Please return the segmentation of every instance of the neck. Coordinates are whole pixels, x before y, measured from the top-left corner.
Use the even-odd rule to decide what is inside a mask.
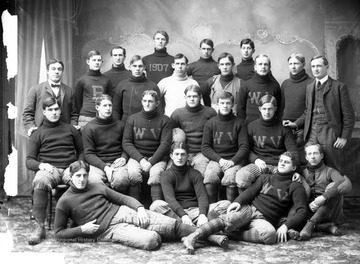
[[[318,169],[322,166],[323,166],[324,163],[322,159],[317,165],[310,165],[308,162],[307,167],[310,172],[316,172],[314,171]]]
[[[118,65],[114,65],[113,63],[112,68],[116,70],[121,70],[125,69],[125,68],[124,64]]]
[[[190,107],[187,103],[185,107],[188,111],[193,112],[195,113],[200,111],[202,109],[202,105],[200,103],[194,107]]]
[[[177,172],[182,173],[186,172],[188,168],[186,164],[182,166],[178,166],[173,163],[171,166],[174,171]]]
[[[154,119],[152,118],[156,117],[157,113],[157,108],[156,108],[152,111],[148,112],[143,109],[142,110],[142,114],[144,118],[149,119]]]
[[[224,114],[220,113],[220,109],[218,112],[218,116],[220,120],[227,121],[233,118],[234,114],[233,116],[233,112],[232,110],[228,113],[230,114],[222,115]]]

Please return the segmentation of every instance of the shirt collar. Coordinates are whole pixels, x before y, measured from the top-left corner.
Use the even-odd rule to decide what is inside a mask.
[[[328,80],[329,76],[327,74],[326,76],[321,79],[322,80],[316,80],[316,82],[320,81],[321,85],[322,85]]]

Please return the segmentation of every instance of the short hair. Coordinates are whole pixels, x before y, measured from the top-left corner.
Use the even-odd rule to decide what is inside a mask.
[[[304,148],[305,152],[306,155],[306,148],[312,146],[317,146],[319,150],[320,154],[323,154],[323,149],[321,145],[315,142],[312,142],[310,141],[306,143]]]
[[[258,54],[255,58],[254,60],[256,65],[256,60],[261,57],[263,57],[267,58],[269,62],[269,66],[271,66],[271,61],[269,57],[267,56],[269,55],[263,54]]]
[[[110,50],[110,54],[112,57],[113,53],[113,50],[116,49],[122,49],[123,51],[123,55],[126,56],[126,49],[124,47],[117,45],[119,46],[115,46]]]
[[[292,165],[296,167],[298,167],[298,162],[296,158],[295,154],[289,151],[287,151],[283,153],[279,156],[281,157],[282,156],[286,156],[290,158],[292,162]]]
[[[305,63],[305,59],[304,55],[303,55],[300,53],[294,53],[290,55],[287,60],[288,61],[292,58],[294,58],[301,62],[301,63]]]
[[[73,176],[74,174],[75,173],[81,169],[85,169],[86,172],[89,173],[90,167],[88,163],[82,160],[78,160],[70,164],[69,168],[70,176]]]
[[[154,90],[145,90],[142,94],[142,99],[145,95],[149,95],[151,96],[156,100],[154,101],[159,102],[160,99],[158,93]]]
[[[49,97],[47,98],[43,101],[42,106],[43,110],[45,110],[47,106],[48,107],[49,107],[56,104],[59,106],[60,109],[61,105],[60,100],[59,102],[56,98],[52,97]]]
[[[224,52],[220,54],[218,58],[218,63],[219,63],[221,59],[228,58],[232,63],[233,65],[234,63],[234,58],[230,53]]]
[[[311,62],[316,59],[323,59],[324,64],[325,66],[329,65],[329,63],[326,57],[322,55],[318,55],[314,56],[311,60]]]
[[[94,56],[99,55],[101,56],[100,52],[96,50],[91,50],[87,55],[87,59],[89,59]]]
[[[185,90],[184,91],[185,96],[189,91],[197,92],[196,93],[200,96],[202,96],[201,88],[197,85],[190,84],[192,85],[187,86]]]
[[[155,32],[153,36],[153,39],[155,39],[155,36],[158,34],[160,34],[164,36],[166,40],[166,44],[170,43],[169,42],[169,36],[167,32],[165,31],[159,30]]]
[[[174,63],[175,61],[175,60],[184,58],[186,62],[187,65],[188,63],[188,59],[184,54],[180,53],[179,53],[175,55],[174,58]]]
[[[240,44],[240,48],[243,46],[241,45],[248,44],[249,44],[253,50],[254,48],[255,50],[255,45],[253,41],[249,38],[244,38],[246,39],[241,40]]]
[[[214,48],[214,44],[212,40],[210,39],[203,39],[200,43],[200,49],[202,45],[202,44],[206,44],[209,45],[213,50]]]
[[[135,55],[131,58],[130,62],[130,66],[131,65],[137,61],[142,61],[143,65],[144,63],[143,58],[139,55]]]
[[[47,70],[49,70],[50,65],[53,64],[57,63],[61,64],[63,72],[64,70],[64,63],[62,61],[52,58],[53,59],[49,59],[46,65]]]
[[[110,100],[108,101],[112,102],[112,97],[110,95],[106,94],[102,94],[98,96],[95,99],[95,105],[100,105],[103,100]]]
[[[274,107],[277,107],[277,101],[275,97],[269,94],[265,94],[265,95],[261,97],[258,103],[259,108],[260,107],[267,103],[271,103]]]
[[[184,142],[180,141],[174,141],[176,142],[172,143],[170,151],[171,155],[175,149],[182,149],[186,151],[186,153],[189,153],[189,149],[188,145]]]
[[[234,98],[233,94],[227,91],[225,91],[221,93],[217,100],[218,103],[220,99],[224,100],[225,99],[231,99],[231,102],[234,103]]]

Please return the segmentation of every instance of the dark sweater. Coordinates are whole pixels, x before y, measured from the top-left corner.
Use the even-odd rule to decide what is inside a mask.
[[[282,96],[280,109],[280,113],[282,113],[282,119],[285,120],[295,121],[304,113],[306,105],[306,86],[311,83],[313,80],[304,70],[296,75],[290,74],[290,78],[284,81],[281,86],[281,94]]]
[[[203,178],[200,172],[190,167],[184,166],[180,167],[173,164],[170,168],[165,171],[161,176],[161,185],[165,200],[169,205],[172,210],[180,217],[181,217],[187,213],[183,210],[192,207],[199,207],[199,213],[202,214],[207,215],[209,206],[209,203],[206,191],[203,182]]]
[[[109,77],[112,84],[112,88],[109,92],[110,95],[113,96],[116,86],[122,81],[129,78],[130,76],[130,72],[126,69],[124,65],[123,64],[119,67],[116,67],[112,66],[112,68],[106,72],[105,72],[102,74],[108,77]]]
[[[122,144],[122,140],[124,129],[124,124],[122,121],[113,119],[112,117],[108,119],[101,119],[97,117],[87,124],[84,128],[82,134],[84,149],[85,158],[88,163],[102,170],[107,165],[106,163],[110,164],[118,158],[123,157],[127,159],[128,157],[125,152],[123,152]]]
[[[144,75],[140,77],[135,77],[130,74],[130,78],[123,81],[117,85],[113,98],[113,115],[115,119],[120,119],[125,122],[130,115],[137,113],[142,110],[142,93],[147,90],[153,90],[157,92],[160,97],[160,92],[158,86],[154,82],[147,79]],[[161,103],[158,108],[160,113],[163,113],[163,108]]]
[[[156,83],[156,84],[163,78],[171,76],[173,72],[172,64],[174,61],[174,57],[168,54],[166,48],[162,49],[164,50],[158,50],[154,49],[154,53],[146,56],[143,59],[144,64],[146,68],[146,74],[148,79]]]
[[[199,85],[202,90],[205,89],[206,83],[209,78],[220,73],[217,62],[211,57],[207,59],[201,58],[197,61],[190,63],[187,70],[187,75],[193,77],[193,79],[197,81]]]
[[[279,84],[270,73],[266,76],[262,76],[256,73],[255,73],[253,77],[248,80],[241,83],[241,85],[238,97],[238,116],[246,120],[246,124],[259,118],[259,112],[258,105],[259,101],[264,94],[269,94],[275,97],[279,106],[281,103],[281,92]]]
[[[123,140],[123,147],[125,152],[132,158],[139,162],[143,158],[150,158],[149,162],[153,165],[164,159],[166,160],[169,156],[172,137],[172,125],[169,117],[159,113],[156,111],[149,113],[142,110],[141,112],[131,115],[128,119],[125,128]]]
[[[28,170],[38,171],[40,163],[48,163],[58,168],[65,169],[73,162],[79,159],[83,159],[83,146],[80,133],[75,129],[73,125],[67,124],[60,121],[53,123],[49,121],[45,116],[44,118],[43,124],[30,136],[27,156],[26,159],[26,166]]]
[[[143,205],[135,199],[131,197],[117,192],[109,188],[102,184],[95,184],[88,183],[87,187],[82,190],[78,189],[71,183],[70,187],[62,196],[57,203],[55,216],[54,227],[55,236],[60,239],[66,239],[82,237],[96,238],[103,233],[108,228],[111,221],[121,205],[125,205],[135,210]],[[92,234],[83,234],[80,226],[96,219],[96,224],[100,225],[98,230]],[[76,227],[67,228],[69,218],[74,222]]]
[[[296,213],[286,219],[284,223],[288,229],[299,229],[306,222],[307,216],[307,200],[305,190],[301,183],[293,182],[292,179],[293,172],[286,174],[282,174],[278,173],[270,175],[268,174],[263,174],[249,187],[233,201],[242,204],[252,204],[262,213],[269,222],[277,228],[279,225],[279,221],[281,217],[286,217],[292,205],[294,205]]]
[[[202,146],[202,152],[204,156],[211,160],[218,162],[221,158],[230,159],[236,164],[240,164],[247,159],[249,152],[249,147],[247,135],[247,130],[243,120],[241,118],[237,117],[231,113],[225,116],[221,115],[220,113],[206,122],[204,128]]]
[[[279,156],[286,151],[291,151],[299,162],[299,157],[297,147],[291,129],[283,126],[281,120],[276,117],[270,120],[266,121],[261,117],[247,125],[248,134],[250,145],[250,150],[249,161],[254,163],[257,158],[259,158],[267,163],[267,164],[276,166],[278,164]]]
[[[111,93],[112,85],[109,77],[105,76],[98,71],[89,70],[86,74],[80,77],[77,81],[75,85],[75,99],[76,107],[80,115],[88,117],[96,117],[95,100],[96,97],[102,94],[109,94],[110,91]]]
[[[240,78],[241,80],[245,81],[251,78],[255,73],[254,67],[255,63],[253,59],[254,58],[251,58],[247,60],[242,59],[241,63],[239,63],[236,67],[237,71],[236,76]]]
[[[215,110],[213,108],[205,106],[200,104],[196,107],[190,107],[187,105],[183,108],[179,108],[174,111],[171,116],[172,122],[173,120],[174,128],[179,127],[185,132],[186,136],[186,142],[189,148],[189,153],[197,153],[201,152],[201,148],[204,125],[211,118],[217,115]]]

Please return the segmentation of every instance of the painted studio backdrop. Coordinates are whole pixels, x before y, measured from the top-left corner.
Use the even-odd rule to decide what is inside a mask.
[[[307,60],[306,71],[311,75],[309,63],[311,57],[318,54],[326,54],[330,63],[330,76],[347,83],[357,119],[352,139],[348,142],[344,159],[348,174],[354,184],[353,195],[359,195],[360,185],[356,172],[360,170],[360,135],[358,123],[360,119],[360,20],[360,1],[314,0],[279,0],[275,1],[261,0],[103,0],[30,0],[16,0],[16,7],[19,23],[19,67],[16,85],[16,103],[19,113],[22,113],[29,88],[40,81],[39,76],[44,76],[44,62],[50,58],[57,58],[65,62],[63,81],[71,87],[75,84],[76,79],[86,72],[87,66],[85,61],[88,51],[95,49],[102,53],[104,62],[102,72],[107,71],[111,66],[109,50],[115,45],[123,45],[127,50],[126,68],[132,55],[138,54],[142,56],[152,53],[154,48],[152,37],[156,30],[166,30],[171,38],[167,50],[172,56],[180,52],[185,54],[191,63],[199,58],[199,42],[205,38],[211,38],[215,44],[214,60],[222,51],[230,52],[235,58],[236,65],[241,61],[239,45],[241,39],[248,37],[255,41],[255,54],[264,53],[270,56],[273,74],[280,84],[289,77],[287,58],[291,53],[300,52],[304,54]],[[27,145],[27,136],[19,117],[16,122],[15,138],[19,161],[18,179],[19,185],[19,194],[30,194],[33,174],[26,169],[25,164]]]

